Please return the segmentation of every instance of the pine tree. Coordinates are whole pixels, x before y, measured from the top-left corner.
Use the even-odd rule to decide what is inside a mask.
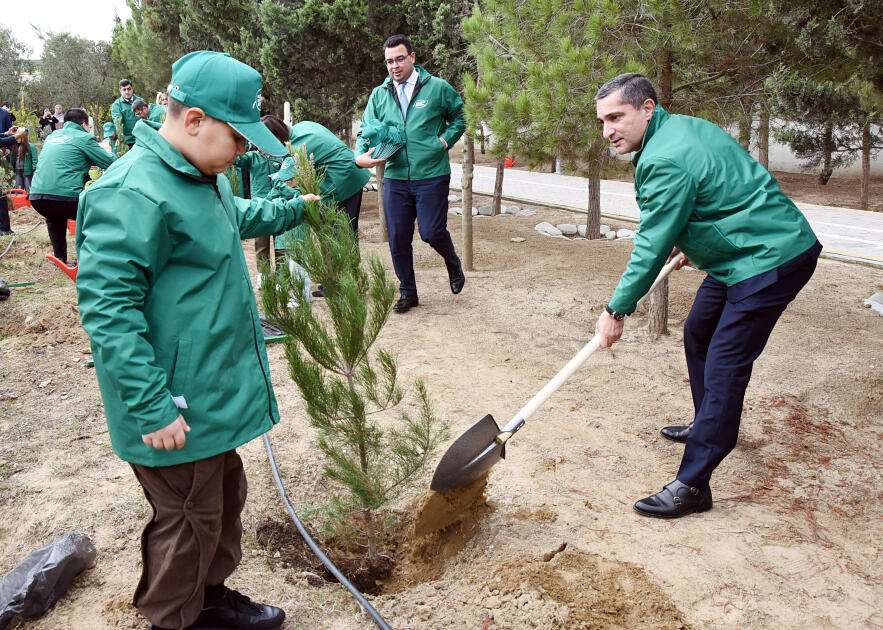
[[[340,487],[329,508],[334,531],[349,530],[357,532],[360,544],[367,550],[366,563],[373,568],[379,562],[378,536],[388,515],[386,511],[389,502],[414,483],[429,456],[447,436],[447,425],[436,419],[425,383],[418,379],[415,384],[416,414],[399,409],[397,419],[389,418],[405,397],[399,384],[396,359],[385,350],[372,348],[391,312],[397,289],[388,279],[380,259],[372,255],[364,264],[347,216],[335,204],[310,202],[305,207],[304,220],[310,228],[310,237],[299,240],[291,254],[295,262],[305,269],[312,281],[322,285],[325,297],[320,306],[295,297],[305,295],[305,277],[290,271],[288,265],[278,265],[274,281],[264,281],[261,292],[268,320],[291,336],[284,344],[290,375],[300,389],[311,424],[319,431],[319,447],[326,457],[324,473]],[[318,194],[320,180],[302,146],[293,153],[300,191]],[[261,272],[270,278],[268,265]]]

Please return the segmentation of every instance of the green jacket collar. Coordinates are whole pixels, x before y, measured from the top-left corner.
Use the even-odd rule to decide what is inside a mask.
[[[207,182],[213,182],[217,179],[213,176],[205,176],[194,166],[173,146],[156,131],[163,125],[157,122],[141,119],[135,126],[133,132],[136,139],[137,145],[154,153],[170,168],[185,175]]]
[[[83,127],[83,126],[78,123],[71,121],[66,121],[63,125],[62,129],[69,133],[71,132],[83,134],[88,134]]]
[[[642,139],[642,143],[640,149],[636,152],[632,158],[633,165],[637,166],[640,157],[644,148],[649,140],[664,123],[668,120],[671,115],[663,109],[662,105],[657,104],[646,129]]]
[[[422,85],[426,83],[432,76],[426,69],[421,66],[415,64],[415,70],[418,74],[418,84]],[[384,87],[388,87],[392,82],[393,80],[391,76],[387,76],[383,84]]]

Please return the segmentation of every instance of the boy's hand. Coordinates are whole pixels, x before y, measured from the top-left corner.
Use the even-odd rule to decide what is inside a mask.
[[[301,196],[304,200],[309,202],[313,201],[317,202],[321,201],[321,197],[317,195],[313,194],[305,194]]]
[[[141,435],[143,442],[149,447],[155,448],[159,450],[174,450],[183,448],[186,442],[186,438],[185,433],[190,431],[190,428],[185,421],[182,415],[179,414],[175,421],[163,428],[148,434]]]

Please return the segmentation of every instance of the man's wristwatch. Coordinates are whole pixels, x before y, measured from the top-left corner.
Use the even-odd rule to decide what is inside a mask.
[[[622,321],[628,314],[624,313],[620,313],[615,311],[607,304],[605,307],[606,312],[616,321]]]

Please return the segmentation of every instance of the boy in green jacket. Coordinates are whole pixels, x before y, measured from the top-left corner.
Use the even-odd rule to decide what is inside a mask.
[[[775,178],[723,130],[711,123],[691,116],[671,115],[658,105],[655,90],[647,78],[634,72],[617,76],[601,87],[596,96],[597,114],[605,134],[619,155],[634,152],[636,198],[642,211],[630,261],[611,300],[595,325],[603,347],[608,347],[621,337],[625,317],[635,311],[637,301],[648,289],[666,261],[682,250],[693,265],[707,272],[684,326],[684,343],[695,414],[692,425],[663,428],[662,436],[686,445],[677,477],[659,492],[637,502],[633,508],[645,517],[674,518],[713,507],[709,482],[713,471],[736,445],[743,401],[754,361],[759,357],[780,315],[812,276],[822,247],[804,216],[782,192]]]
[[[432,247],[445,260],[451,292],[457,295],[464,288],[465,276],[447,227],[450,168],[448,150],[459,140],[465,129],[462,98],[445,80],[431,75],[417,64],[412,42],[405,35],[392,35],[383,45],[388,78],[373,90],[362,118],[362,126],[371,120],[400,125],[406,137],[406,145],[386,160],[371,157],[374,147],[369,147],[360,127],[356,149],[356,163],[363,168],[370,168],[385,162],[383,199],[393,265],[400,284],[401,297],[393,307],[396,312],[403,313],[419,304],[413,261],[413,240],[415,219],[418,223],[421,239]]]
[[[261,77],[255,70],[223,53],[197,50],[174,63],[168,115],[162,126],[146,120],[135,127],[136,145],[80,197],[76,239],[80,260],[77,286],[82,322],[90,338],[113,449],[130,464],[154,512],[142,535],[143,571],[132,602],[151,621],[151,629],[277,629],[286,617],[281,609],[254,602],[223,584],[241,560],[241,514],[246,496],[246,478],[236,448],[268,431],[279,420],[258,313],[240,240],[284,231],[299,224],[305,199],[319,199],[309,195],[276,202],[235,198],[224,172],[251,142],[270,154],[280,155],[286,151],[259,120]]]

